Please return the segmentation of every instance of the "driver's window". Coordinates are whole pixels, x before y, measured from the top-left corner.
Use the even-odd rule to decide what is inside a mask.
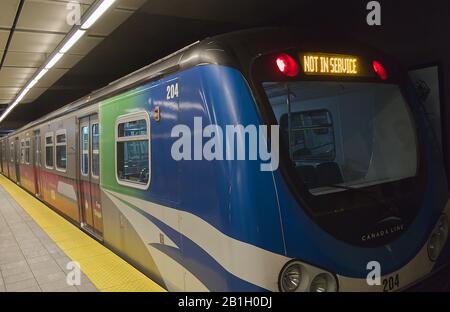
[[[280,123],[281,133],[285,135],[290,148],[290,154],[294,162],[327,161],[334,161],[335,157],[335,142],[334,131],[331,113],[326,110],[315,110],[313,111],[294,112],[290,114],[290,124],[288,118],[288,114],[283,114],[280,119]]]
[[[116,171],[118,183],[124,185],[144,189],[148,188],[150,181],[150,155],[149,142],[150,138],[149,131],[149,119],[147,113],[138,113],[121,117],[117,120],[116,137]]]

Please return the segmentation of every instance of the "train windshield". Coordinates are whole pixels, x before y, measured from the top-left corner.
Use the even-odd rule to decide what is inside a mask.
[[[274,114],[280,127],[281,147],[287,150],[298,174],[312,195],[318,196],[392,182],[416,176],[418,164],[418,153],[417,140],[412,116],[398,85],[358,82],[314,81],[298,81],[296,82],[264,82],[263,86]]]

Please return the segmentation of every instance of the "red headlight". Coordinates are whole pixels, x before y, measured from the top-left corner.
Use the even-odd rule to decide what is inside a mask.
[[[283,53],[282,53],[277,56],[276,60],[276,64],[279,71],[285,75],[289,77],[294,77],[298,75],[299,71],[299,67],[297,63],[294,58],[293,59],[290,55]]]
[[[383,80],[387,80],[388,78],[388,74],[386,70],[380,62],[376,60],[374,60],[372,64],[374,70],[379,77],[379,78]]]

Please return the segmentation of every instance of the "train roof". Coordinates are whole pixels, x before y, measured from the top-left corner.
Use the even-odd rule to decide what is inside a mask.
[[[297,47],[301,45],[306,48],[310,43],[311,47],[318,40],[302,33],[297,29],[271,27],[269,28],[257,28],[242,30],[206,38],[202,41],[198,41],[179,50],[159,60],[129,74],[110,83],[106,86],[91,93],[40,118],[26,125],[7,135],[7,137],[34,127],[38,125],[96,103],[118,94],[139,86],[150,80],[156,80],[184,69],[203,64],[219,64],[239,68],[246,76],[250,68],[251,58],[263,53],[269,52],[276,47]],[[319,36],[322,46],[324,41],[336,48],[331,36],[325,41],[323,36]]]

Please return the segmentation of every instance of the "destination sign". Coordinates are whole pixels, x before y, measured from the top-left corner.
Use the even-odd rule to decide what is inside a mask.
[[[300,60],[305,74],[310,75],[325,75],[348,76],[356,76],[360,75],[360,66],[358,57],[353,56],[337,54],[317,53],[307,53],[300,55]]]

